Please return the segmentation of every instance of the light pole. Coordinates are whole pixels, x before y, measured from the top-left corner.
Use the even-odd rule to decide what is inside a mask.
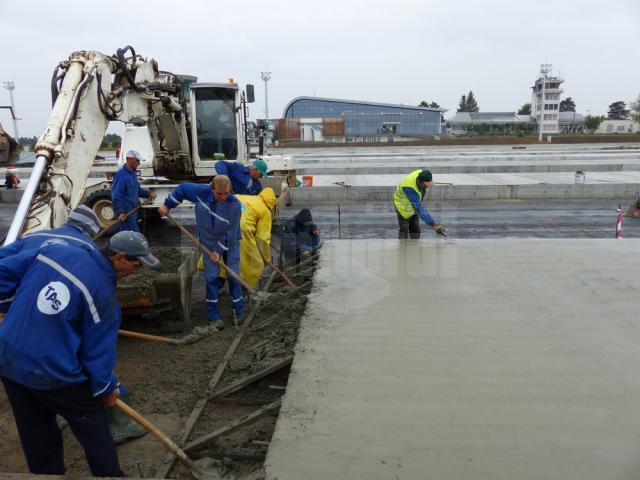
[[[551,64],[542,64],[540,67],[540,72],[542,80],[541,105],[540,111],[539,130],[539,142],[542,142],[544,121],[545,102],[545,95],[546,81],[547,75],[551,70]]]
[[[16,112],[14,104],[13,90],[15,89],[15,85],[13,81],[3,81],[3,86],[9,91],[11,110],[12,108],[12,115],[14,131],[14,137],[17,143],[19,140],[19,136],[17,122]]]
[[[271,72],[267,71],[261,73],[261,77],[264,82],[265,88],[265,143],[268,136],[268,123],[269,119],[268,108],[268,82],[271,78]]]

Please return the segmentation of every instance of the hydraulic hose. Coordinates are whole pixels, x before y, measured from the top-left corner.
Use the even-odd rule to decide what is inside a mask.
[[[135,80],[131,74],[131,71],[127,63],[125,56],[126,52],[130,51],[135,62],[136,53],[133,47],[128,45],[123,48],[118,49],[116,53],[117,62],[122,71],[131,87],[137,92],[141,92],[142,90],[135,82]]]

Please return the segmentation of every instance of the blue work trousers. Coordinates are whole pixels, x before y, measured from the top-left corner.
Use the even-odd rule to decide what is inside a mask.
[[[219,296],[219,291],[223,281],[220,277],[220,264],[212,262],[206,254],[204,257],[204,273],[206,284],[206,307],[208,318],[212,321],[219,320],[220,316],[218,304]],[[239,282],[229,275],[226,276],[229,283],[229,290],[233,309],[238,317],[242,317],[244,308],[242,286]],[[230,246],[228,251],[223,254],[222,257],[227,266],[231,268],[235,273],[240,274],[240,246],[238,242],[237,244]]]

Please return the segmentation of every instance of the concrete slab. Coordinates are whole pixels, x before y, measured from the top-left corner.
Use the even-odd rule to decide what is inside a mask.
[[[455,185],[526,185],[549,184],[575,184],[575,170],[570,172],[512,173],[438,174],[433,181],[445,183],[451,183]],[[314,175],[313,182],[314,186],[321,187],[330,186],[340,183],[353,186],[365,186],[369,187],[388,186],[396,186],[411,170],[399,174],[360,175],[347,173],[340,175]],[[616,172],[589,172],[586,177],[586,183],[591,184],[618,183],[640,183],[640,171],[620,171]]]
[[[612,199],[623,204],[627,205],[636,199],[640,190],[640,184],[630,183],[570,184],[548,184],[498,185],[439,185],[430,190],[427,200],[527,200],[574,199],[593,200]],[[353,202],[361,202],[390,201],[396,185],[378,186],[354,186],[348,187],[335,185],[333,186],[306,188],[302,187],[290,189],[291,198],[294,204],[302,203],[307,204]]]
[[[640,328],[637,317],[640,282],[637,259],[640,240],[544,240],[374,241],[338,241],[326,243],[301,330],[289,384],[266,462],[267,479],[526,479],[637,479],[640,475],[640,410]]]

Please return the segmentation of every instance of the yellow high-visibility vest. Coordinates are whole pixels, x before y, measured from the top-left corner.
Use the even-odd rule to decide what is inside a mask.
[[[412,172],[405,177],[403,179],[395,190],[393,200],[397,210],[403,218],[407,219],[416,214],[416,211],[404,192],[404,187],[410,187],[417,193],[421,202],[428,189],[425,189],[424,195],[417,185],[417,179],[422,170],[421,168]]]

